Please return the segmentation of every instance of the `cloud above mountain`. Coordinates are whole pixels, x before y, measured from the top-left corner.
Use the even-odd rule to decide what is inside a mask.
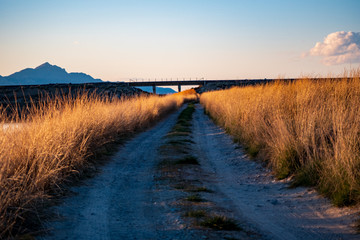
[[[350,32],[340,31],[332,33],[325,37],[323,42],[317,42],[315,46],[307,53],[303,56],[318,56],[322,57],[322,63],[326,65],[334,65],[346,63],[353,63],[360,62],[360,32]]]

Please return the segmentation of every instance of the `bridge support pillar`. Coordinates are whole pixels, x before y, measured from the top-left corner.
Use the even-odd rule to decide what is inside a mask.
[[[181,92],[181,85],[179,83],[178,88],[178,92]]]
[[[156,87],[157,86],[153,85],[153,93],[156,94]]]

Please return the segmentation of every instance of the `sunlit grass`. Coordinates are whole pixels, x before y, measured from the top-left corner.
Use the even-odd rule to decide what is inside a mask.
[[[172,94],[175,95],[188,96],[193,99],[195,99],[198,95],[195,90],[196,89],[187,89],[189,90],[185,90],[177,93]]]
[[[81,94],[75,97],[59,97],[50,101],[46,101],[31,108],[30,114],[21,118],[16,117],[12,119],[22,119],[21,127],[3,131],[3,125],[6,118],[0,115],[1,122],[0,127],[0,237],[25,231],[29,215],[36,216],[36,208],[39,201],[48,197],[50,192],[56,192],[63,181],[70,176],[79,175],[96,161],[93,156],[98,155],[98,149],[107,144],[132,135],[137,131],[144,129],[169,112],[179,107],[184,101],[185,97],[172,95],[164,97],[152,96],[135,97],[130,99],[105,99],[95,95]]]
[[[345,73],[342,80],[328,78],[324,80],[313,80],[305,78],[296,82],[288,83],[278,82],[261,86],[238,87],[227,90],[205,93],[201,95],[201,102],[213,119],[244,145],[251,155],[255,155],[269,163],[278,178],[284,178],[292,174],[295,178],[293,185],[306,185],[317,186],[320,192],[330,197],[336,205],[348,204],[360,201],[360,79],[360,69]]]

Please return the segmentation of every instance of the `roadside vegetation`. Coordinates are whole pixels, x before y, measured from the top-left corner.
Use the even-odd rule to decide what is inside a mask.
[[[313,80],[309,78],[287,83],[279,81],[260,86],[237,87],[227,90],[210,92],[202,94],[200,100],[211,117],[237,140],[244,145],[249,154],[265,161],[271,166],[276,176],[281,179],[293,176],[292,185],[316,186],[319,192],[329,197],[335,205],[341,206],[360,202],[360,79],[360,68],[344,74],[342,80],[329,78],[320,80]]]
[[[108,154],[107,145],[118,142],[122,139],[130,137],[138,131],[142,130],[152,125],[163,116],[179,107],[187,97],[180,95],[172,95],[163,97],[155,96],[143,96],[126,99],[111,98],[104,98],[94,94],[83,93],[76,96],[65,96],[35,104],[28,107],[26,116],[15,115],[10,119],[1,114],[0,119],[0,238],[11,237],[28,232],[32,224],[39,222],[38,211],[49,199],[63,191],[62,186],[68,182],[84,175],[100,160],[99,156]],[[4,128],[5,123],[17,126],[13,128]],[[6,106],[0,106],[0,113],[5,113]]]

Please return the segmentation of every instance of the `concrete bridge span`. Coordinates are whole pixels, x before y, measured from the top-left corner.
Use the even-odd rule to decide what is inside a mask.
[[[151,81],[131,81],[126,83],[129,84],[127,85],[136,87],[151,86],[153,87],[153,92],[156,93],[156,87],[159,86],[178,86],[178,90],[180,93],[181,89],[181,86],[198,85],[203,85],[203,86],[210,83],[224,83],[242,86],[260,84],[262,84],[270,82],[275,80],[277,79],[244,79],[222,80],[206,80],[200,79],[202,80],[179,80]],[[285,81],[292,81],[296,79],[294,79],[282,79]]]

